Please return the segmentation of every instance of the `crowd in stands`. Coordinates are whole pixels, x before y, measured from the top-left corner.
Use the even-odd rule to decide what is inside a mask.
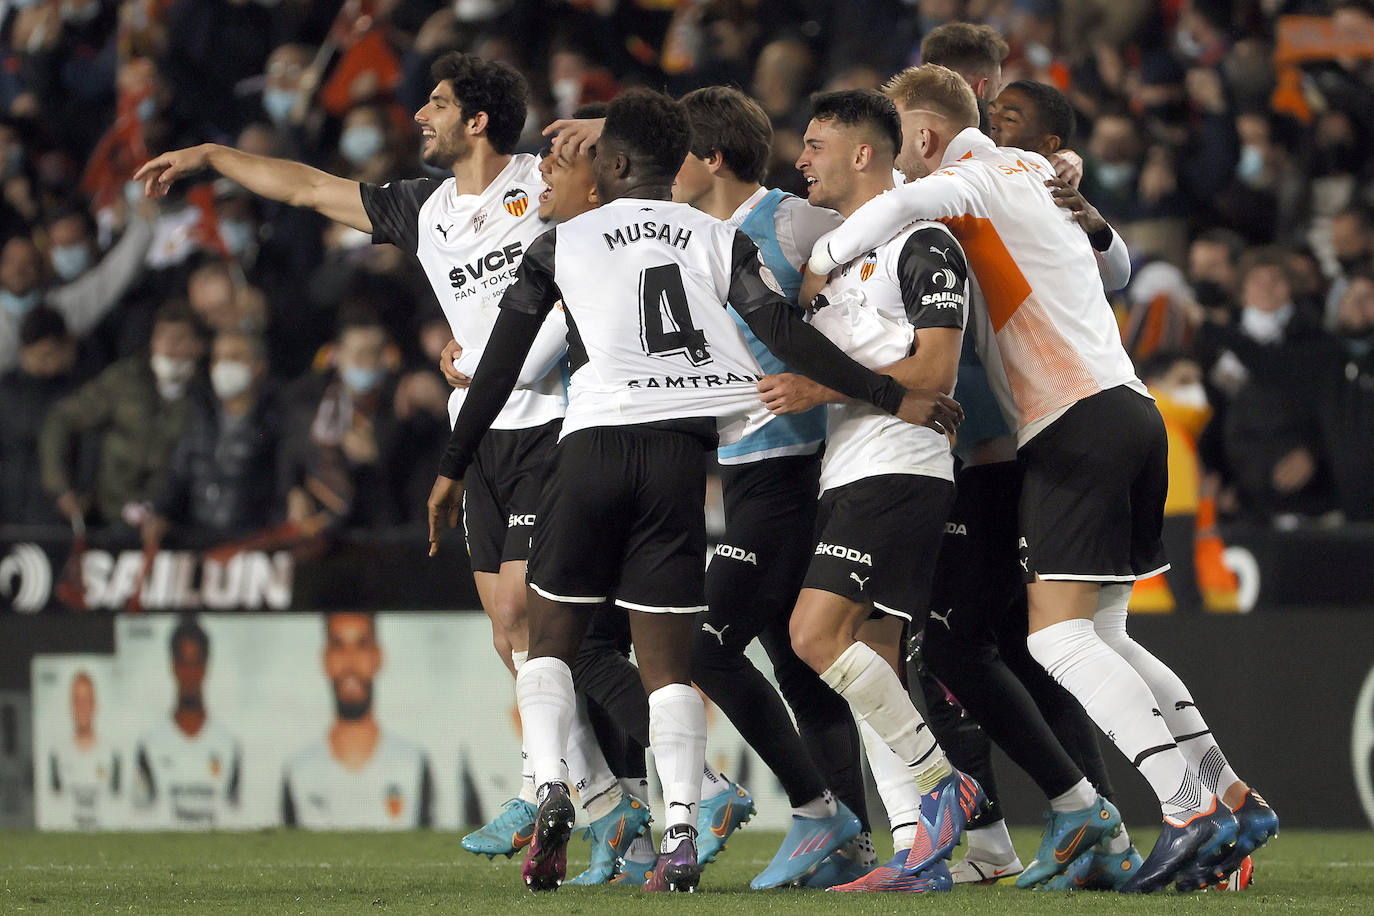
[[[1196,457],[1201,488],[1225,518],[1283,526],[1374,520],[1374,155],[1374,2],[1366,0],[320,0],[9,0],[0,10],[0,524],[61,524],[77,515],[95,524],[231,538],[287,519],[326,529],[424,524],[424,502],[447,431],[447,387],[436,367],[449,331],[417,264],[408,255],[315,214],[255,198],[224,179],[186,180],[155,201],[127,181],[141,162],[161,151],[210,140],[300,161],[368,183],[424,174],[411,115],[429,95],[429,62],[452,47],[513,63],[534,89],[522,150],[539,151],[548,122],[635,84],[683,92],[708,84],[737,84],[760,100],[776,130],[769,184],[805,194],[794,167],[814,90],[874,86],[918,58],[921,36],[955,18],[992,24],[1010,45],[1002,79],[1032,78],[1061,87],[1076,107],[1083,190],[1133,250],[1134,280],[1115,300],[1128,348]]]

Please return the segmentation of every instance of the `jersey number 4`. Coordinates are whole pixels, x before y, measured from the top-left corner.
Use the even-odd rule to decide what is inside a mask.
[[[653,356],[684,355],[693,366],[701,366],[711,361],[704,333],[693,325],[679,266],[673,263],[644,269],[640,276],[641,306],[641,343],[646,353]]]

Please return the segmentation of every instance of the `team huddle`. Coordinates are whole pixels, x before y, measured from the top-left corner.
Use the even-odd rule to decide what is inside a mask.
[[[522,792],[462,845],[488,857],[527,849],[523,877],[531,891],[560,887],[578,806],[593,847],[589,869],[567,882],[690,892],[755,806],[748,792],[706,764],[705,692],[781,781],[793,810],[792,829],[752,887],[808,886],[844,892],[935,892],[1012,877],[1023,888],[1193,891],[1220,882],[1279,830],[1277,815],[1231,768],[1182,680],[1125,632],[1131,583],[1167,568],[1160,539],[1167,478],[1164,424],[1124,349],[1104,291],[1125,285],[1130,267],[1124,243],[1075,188],[1071,107],[1054,88],[1025,80],[999,87],[1005,46],[991,29],[951,23],[927,36],[921,59],[882,88],[818,94],[798,160],[808,199],[763,187],[772,131],[760,106],[734,88],[700,88],[679,100],[637,89],[550,126],[554,148],[542,159],[514,152],[526,116],[526,82],[511,67],[454,52],[434,64],[435,90],[418,114],[425,163],[454,174],[374,186],[212,145],[163,154],[139,171],[150,195],[207,166],[262,195],[315,210],[417,255],[454,333],[441,367],[451,384],[451,433],[429,501],[430,551],[460,521],[497,652],[513,673],[523,731]],[[947,694],[1032,777],[1049,802],[1048,824],[1033,861],[1021,863],[1002,819],[986,741],[973,740]],[[1162,834],[1143,860],[1124,829],[1096,741],[1099,728],[1137,768],[1161,802]],[[893,831],[894,857],[880,864],[872,842],[861,760],[866,758]],[[726,528],[706,565],[706,457],[714,449],[721,474]],[[657,848],[651,838],[644,749],[651,749],[665,800]],[[743,654],[756,637],[770,656],[777,689]],[[906,685],[908,644],[919,642],[921,662]],[[911,699],[918,685],[930,701],[928,723]]]

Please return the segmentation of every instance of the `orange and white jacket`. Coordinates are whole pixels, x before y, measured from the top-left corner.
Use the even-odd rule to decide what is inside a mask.
[[[928,176],[890,190],[864,204],[839,227],[816,243],[808,267],[820,276],[876,247],[916,219],[938,220],[947,225],[963,247],[980,289],[1019,418],[1018,443],[1023,445],[1076,402],[1106,389],[1126,385],[1148,397],[1122,344],[1117,323],[1106,297],[1093,248],[1068,211],[1056,205],[1044,182],[1055,175],[1052,165],[1036,153],[998,146],[975,128],[961,130],[946,149],[940,168]],[[985,363],[999,354],[979,352]]]

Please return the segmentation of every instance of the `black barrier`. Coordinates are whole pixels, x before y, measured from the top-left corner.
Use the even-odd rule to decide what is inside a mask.
[[[336,537],[309,537],[280,526],[228,544],[169,542],[147,551],[131,532],[97,532],[83,545],[63,528],[0,526],[0,612],[47,613],[75,610],[111,611],[134,610],[311,610],[403,608],[429,611],[478,606],[460,533],[450,533],[437,558],[429,559],[424,533],[413,529],[378,532],[350,531]],[[1281,608],[1368,607],[1374,599],[1374,524],[1283,531],[1237,527],[1224,531],[1228,561],[1239,575],[1242,605],[1266,612]]]
[[[29,614],[75,612],[166,611],[258,611],[374,609],[446,610],[479,606],[461,534],[452,532],[443,542],[438,556],[430,559],[424,534],[410,529],[378,532],[349,532],[336,537],[306,536],[285,527],[269,529],[230,543],[170,542],[147,550],[130,531],[104,531],[79,540],[62,528],[0,526],[0,610]]]

